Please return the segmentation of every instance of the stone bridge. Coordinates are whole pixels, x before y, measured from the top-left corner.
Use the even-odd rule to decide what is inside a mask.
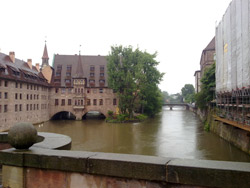
[[[166,103],[164,104],[163,105],[163,106],[167,106],[170,107],[170,110],[173,110],[173,107],[176,106],[186,107],[186,110],[190,109],[189,108],[189,104],[185,103]]]
[[[56,106],[50,110],[50,119],[55,115],[58,113],[63,112],[69,112],[76,116],[76,120],[82,120],[82,117],[87,113],[91,111],[96,111],[102,114],[106,117],[107,117],[108,113],[109,110],[115,112],[116,112],[116,107],[118,106],[93,106],[95,105],[89,106],[84,105],[80,106],[76,106],[75,105],[71,106]]]
[[[43,134],[44,140],[34,145],[28,150],[16,150],[12,148],[0,151],[0,163],[2,166],[2,174],[3,187],[33,188],[36,187],[61,187],[70,188],[82,186],[83,187],[106,187],[115,188],[119,187],[154,188],[172,187],[179,188],[187,187],[194,188],[219,187],[217,188],[230,187],[250,188],[250,163],[188,159],[183,159],[138,155],[121,154],[94,152],[80,151],[54,150],[55,149],[64,149],[63,145],[69,145],[69,142],[65,142],[64,136],[52,136],[53,142],[51,142],[47,135]],[[0,134],[0,148],[6,147],[8,140],[7,134]],[[53,146],[56,142],[57,147]]]

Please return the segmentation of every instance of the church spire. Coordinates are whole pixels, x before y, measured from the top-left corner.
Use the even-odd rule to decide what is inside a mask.
[[[44,53],[43,51],[42,62],[42,68],[45,66],[49,66],[49,60],[47,48],[46,44],[46,40],[45,39]]]
[[[79,56],[77,66],[76,72],[76,76],[74,77],[79,78],[83,78],[83,69],[81,59],[80,50],[79,52]]]

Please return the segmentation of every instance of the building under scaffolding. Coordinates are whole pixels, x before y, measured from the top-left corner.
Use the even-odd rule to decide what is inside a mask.
[[[226,121],[233,125],[240,126],[250,126],[250,10],[247,8],[250,7],[250,2],[247,0],[233,0],[227,9],[221,21],[216,28],[216,98],[217,96],[216,102],[218,109],[217,114],[222,121]]]

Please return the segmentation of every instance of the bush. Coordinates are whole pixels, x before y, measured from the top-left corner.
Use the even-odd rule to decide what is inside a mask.
[[[210,131],[210,126],[208,122],[206,121],[205,123],[204,130],[208,132]]]
[[[128,120],[129,115],[127,114],[121,114],[117,115],[117,120],[120,122],[122,122],[126,120],[127,118]]]
[[[114,111],[109,110],[108,113],[109,116],[112,117],[114,113],[112,112]]]
[[[140,114],[135,117],[135,118],[141,121],[142,121],[148,118],[148,116],[143,114]]]

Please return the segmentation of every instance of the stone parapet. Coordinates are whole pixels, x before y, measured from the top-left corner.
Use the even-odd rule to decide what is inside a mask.
[[[79,187],[92,187],[90,186],[83,186],[89,183],[99,185],[95,187],[104,187],[108,184],[112,187],[122,187],[132,185],[138,185],[135,187],[181,187],[185,186],[192,187],[250,187],[250,163],[232,162],[218,161],[166,158],[149,156],[107,153],[56,150],[40,149],[33,147],[29,150],[25,151],[11,149],[5,150],[0,152],[0,161],[3,166],[3,173],[10,172],[10,168],[17,167],[22,167],[24,171],[24,181],[28,182],[25,187],[47,187],[48,182],[52,183],[48,186],[57,187],[62,184],[67,188],[74,187],[73,185],[79,185]],[[10,177],[6,174],[3,177],[4,186],[10,186],[10,180],[4,177]],[[32,178],[35,173],[37,178]],[[58,177],[55,182],[54,177]],[[11,173],[15,172],[12,169]]]

